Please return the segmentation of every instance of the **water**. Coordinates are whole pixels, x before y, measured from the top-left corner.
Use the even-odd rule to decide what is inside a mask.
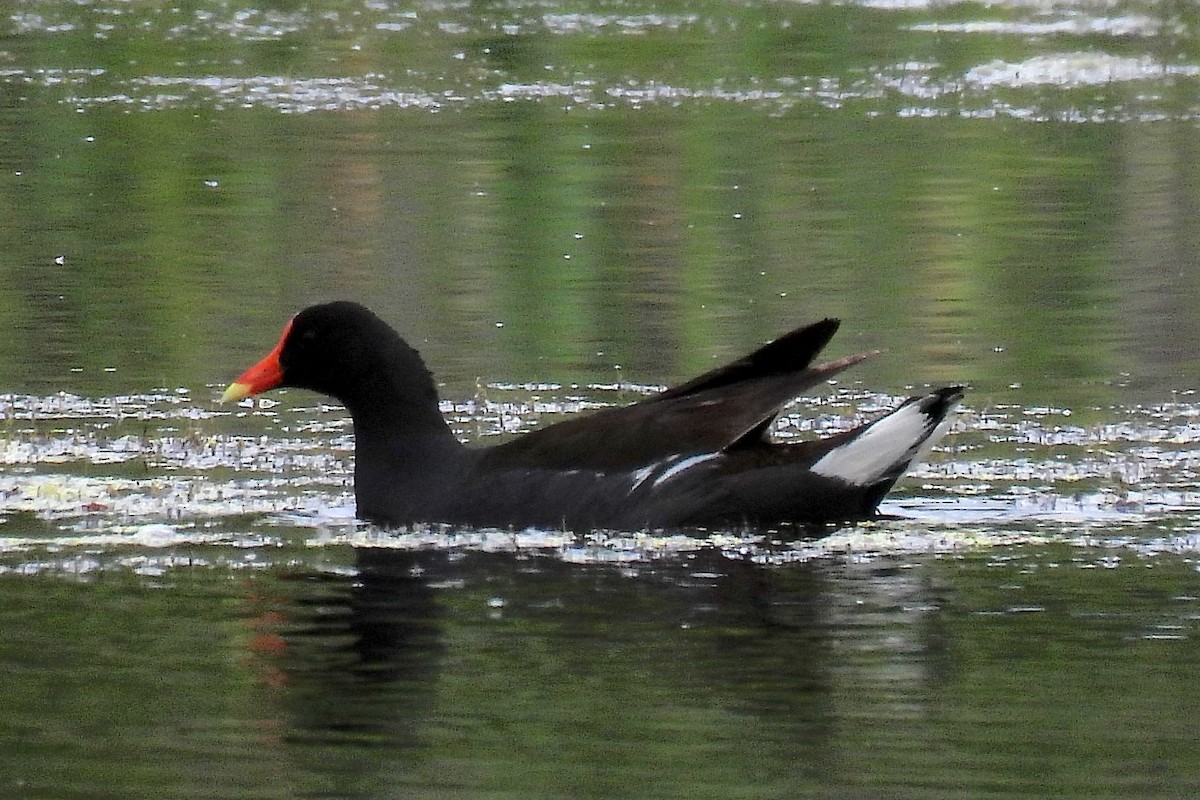
[[[154,4],[17,0],[0,17],[0,434],[0,661],[7,691],[0,719],[0,795],[15,797],[1103,797],[1195,795],[1200,401],[1196,401],[1198,310],[1195,14],[1151,5],[856,3],[345,4]],[[294,390],[225,409],[214,404],[224,385],[273,345],[290,313],[333,296],[366,301],[421,350],[441,384],[444,412],[462,439],[483,444],[656,390],[805,322],[833,314],[845,321],[828,354],[884,350],[789,410],[776,436],[825,434],[888,409],[922,386],[966,382],[970,388],[955,431],[884,503],[890,518],[811,539],[795,529],[708,532],[372,529],[353,521],[352,431],[341,407]]]

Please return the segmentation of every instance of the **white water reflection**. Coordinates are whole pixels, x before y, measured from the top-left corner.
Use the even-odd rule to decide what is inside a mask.
[[[0,81],[9,84],[70,89],[63,102],[83,109],[104,104],[148,111],[182,108],[267,108],[283,113],[370,111],[391,108],[437,112],[474,105],[529,100],[582,109],[710,104],[751,104],[778,115],[799,108],[839,109],[850,103],[874,106],[874,112],[910,117],[960,115],[970,117],[1010,116],[1023,119],[1105,122],[1150,119],[1194,119],[1200,112],[1153,95],[1200,77],[1200,64],[1162,59],[1161,49],[1137,53],[1138,42],[1154,43],[1167,35],[1187,54],[1189,30],[1180,20],[1134,4],[1115,14],[1111,4],[1080,2],[976,3],[980,18],[963,20],[961,6],[946,20],[944,4],[922,0],[872,0],[851,5],[901,13],[897,31],[918,38],[909,61],[842,64],[836,72],[789,72],[769,62],[710,81],[693,82],[672,74],[610,73],[597,63],[579,67],[571,53],[546,52],[542,78],[497,67],[494,45],[477,46],[477,38],[498,36],[512,45],[547,32],[557,39],[613,40],[634,37],[686,38],[744,36],[747,31],[772,31],[785,38],[798,22],[793,15],[752,7],[667,13],[651,6],[585,13],[522,3],[484,11],[455,3],[427,5],[418,10],[373,3],[352,12],[336,8],[296,10],[214,7],[145,9],[110,3],[68,4],[23,0],[8,17],[16,37],[159,37],[164,43],[265,42],[313,36],[327,53],[327,68],[270,75],[247,66],[240,55],[227,63],[181,54],[177,72],[139,74],[123,65],[118,76],[101,67],[17,66],[0,70]],[[1018,37],[1032,45],[1024,58],[1012,59],[1008,51],[971,47],[978,63],[949,66],[938,57],[948,36],[976,42],[992,37]],[[1084,107],[1055,92],[1116,84],[1143,84],[1146,93],[1139,98],[1089,98]],[[446,39],[451,58],[394,63],[364,54],[397,48],[424,53],[431,36]],[[908,98],[922,103],[894,108],[892,101]],[[1029,90],[1012,98],[995,92]],[[373,69],[350,66],[366,60]]]
[[[738,104],[779,116],[795,110],[858,107],[865,113],[918,117],[1016,118],[1032,121],[1112,122],[1198,118],[1200,109],[1179,100],[1200,76],[1200,66],[1187,60],[1189,29],[1177,19],[1135,5],[1116,15],[1111,5],[1080,2],[977,3],[980,19],[944,18],[944,5],[923,0],[867,2],[853,4],[898,13],[895,34],[916,38],[904,60],[839,61],[827,72],[790,68],[791,59],[769,59],[696,80],[709,69],[676,71],[579,63],[576,52],[547,49],[539,70],[510,69],[497,59],[497,48],[522,47],[529,37],[551,34],[556,41],[608,41],[656,37],[702,54],[695,42],[767,31],[785,41],[804,19],[755,7],[666,13],[651,7],[585,13],[520,4],[481,11],[458,4],[427,6],[418,11],[371,5],[353,13],[333,9],[302,11],[214,8],[143,10],[106,2],[77,6],[25,0],[9,17],[14,37],[27,42],[46,36],[95,38],[156,37],[171,48],[219,42],[256,43],[308,37],[321,43],[322,61],[285,72],[252,67],[238,50],[226,60],[183,52],[170,68],[99,64],[0,64],[0,83],[63,93],[59,102],[84,110],[102,105],[149,112],[193,107],[217,111],[262,108],[288,114],[357,112],[393,109],[435,112],[523,100],[582,110]],[[446,40],[437,57],[395,61],[378,55],[394,50],[426,54],[431,38]],[[1140,87],[1137,95],[1073,97],[1074,90],[1111,86]],[[946,41],[958,38],[971,45],[953,51],[970,54],[975,63],[945,63]],[[977,46],[977,42],[1023,41],[1022,57],[1013,58],[1009,48]],[[1156,44],[1165,36],[1179,44],[1168,58]]]
[[[1155,36],[1163,34],[1181,35],[1185,32],[1181,25],[1149,16],[1133,14],[1114,17],[1075,15],[1053,20],[1036,19],[1016,20],[982,20],[962,22],[931,22],[912,25],[907,29],[918,32],[945,34],[973,34],[1022,36],[1101,35],[1117,37],[1138,36]]]
[[[928,460],[905,477],[880,509],[889,519],[844,529],[755,531],[597,532],[466,530],[443,526],[417,526],[389,531],[364,526],[353,519],[352,433],[346,412],[336,405],[294,405],[285,392],[281,402],[220,410],[195,404],[190,392],[176,391],[93,399],[69,395],[0,397],[0,552],[15,554],[55,549],[69,555],[9,565],[25,571],[31,563],[74,563],[79,549],[257,548],[266,539],[291,548],[375,547],[544,553],[573,563],[640,563],[711,549],[764,563],[902,553],[946,553],[1020,543],[1113,541],[1140,551],[1193,551],[1200,503],[1200,406],[1187,402],[1108,410],[1095,422],[1098,411],[1007,406],[964,410],[954,431]],[[574,387],[491,384],[476,397],[444,401],[441,407],[462,439],[476,441],[542,426],[655,389],[641,386]],[[843,387],[826,397],[800,401],[782,419],[775,434],[781,441],[835,433],[893,408],[902,398]]]
[[[1075,88],[1123,82],[1154,81],[1200,75],[1200,66],[1185,63],[1167,64],[1148,56],[1136,57],[1118,56],[1098,51],[1088,51],[1037,56],[1020,62],[1012,63],[998,60],[972,68],[964,76],[966,83],[976,89],[1037,87],[1050,85],[1065,88]]]
[[[617,107],[630,108],[700,106],[719,104],[748,105],[775,116],[806,108],[837,110],[860,104],[878,107],[866,113],[916,117],[1014,118],[1032,121],[1111,123],[1117,122],[1197,119],[1200,109],[1165,102],[1158,89],[1200,77],[1200,66],[1193,64],[1164,64],[1150,57],[1120,57],[1099,53],[1038,56],[1018,64],[997,60],[975,66],[958,76],[935,75],[889,65],[872,66],[869,77],[846,79],[835,76],[771,76],[743,85],[683,85],[659,81],[634,81],[611,85],[585,79],[574,81],[507,82],[487,87],[456,84],[434,93],[413,85],[380,84],[375,77],[209,76],[179,77],[155,76],[118,81],[119,91],[90,91],[87,74],[63,72],[11,75],[5,80],[49,87],[63,85],[73,89],[62,102],[80,109],[112,105],[145,112],[205,107],[219,111],[260,108],[291,114],[415,109],[434,113],[483,104],[519,101],[552,102],[565,108],[597,111]],[[1022,90],[1055,87],[1066,90],[1114,84],[1145,84],[1146,93],[1116,107],[1094,98],[1082,106],[1055,96],[1020,97],[1002,101],[990,94],[997,90]],[[921,104],[891,108],[892,101],[919,100]]]

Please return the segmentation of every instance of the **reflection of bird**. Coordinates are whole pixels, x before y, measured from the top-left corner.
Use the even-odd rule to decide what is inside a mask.
[[[869,356],[863,353],[814,367],[809,364],[835,333],[839,323],[831,318],[792,332],[742,358],[632,405],[607,409],[543,428],[493,447],[473,448],[460,444],[441,415],[434,382],[418,353],[373,313],[354,303],[338,302],[307,308],[289,321],[276,348],[226,389],[222,401],[236,400],[279,386],[301,387],[333,396],[345,405],[353,418],[356,441],[356,492],[359,517],[379,523],[444,522],[483,526],[561,526],[571,529],[759,525],[850,520],[871,517],[891,486],[949,425],[947,416],[962,396],[961,387],[946,387],[911,399],[881,419],[822,440],[783,445],[768,441],[768,429],[785,404],[807,389]]]

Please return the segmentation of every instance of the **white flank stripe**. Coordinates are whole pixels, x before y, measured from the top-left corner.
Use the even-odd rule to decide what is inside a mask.
[[[721,452],[715,452],[688,457],[682,460],[667,470],[655,480],[653,486],[657,487],[660,484],[697,465],[720,456]]]
[[[877,480],[906,456],[910,458],[913,450],[926,438],[929,428],[930,417],[920,409],[920,402],[912,402],[874,423],[862,434],[827,453],[813,465],[812,470],[816,474],[858,485],[867,485]]]
[[[638,488],[663,462],[656,462],[633,473],[633,482],[629,492],[631,494],[638,489]]]

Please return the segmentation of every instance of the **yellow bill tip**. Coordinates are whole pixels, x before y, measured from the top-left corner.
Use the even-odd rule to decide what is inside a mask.
[[[220,404],[238,401],[248,396],[252,393],[252,388],[250,384],[234,382],[230,384],[223,393],[219,401]]]

